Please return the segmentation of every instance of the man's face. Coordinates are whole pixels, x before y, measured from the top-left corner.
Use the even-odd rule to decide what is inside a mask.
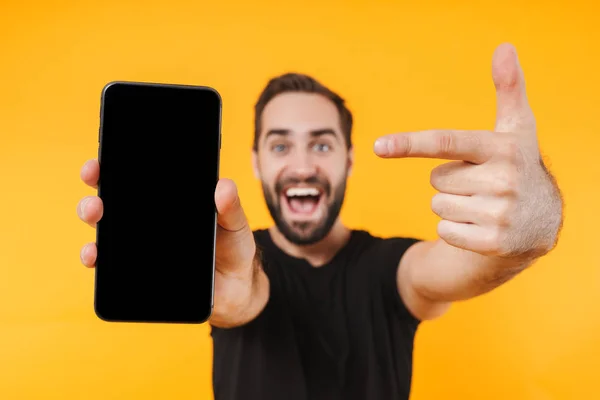
[[[344,199],[347,177],[350,171],[352,157],[340,128],[340,118],[335,105],[322,95],[302,93],[286,93],[277,96],[267,104],[263,112],[257,152],[253,156],[255,173],[261,180],[267,206],[277,227],[290,242],[301,245],[314,243],[326,236],[338,217]]]

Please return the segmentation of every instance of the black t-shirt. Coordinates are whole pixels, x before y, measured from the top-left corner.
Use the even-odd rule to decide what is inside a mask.
[[[353,230],[348,242],[327,265],[315,268],[306,261],[287,255],[274,244],[267,230],[257,230],[255,234],[256,242],[263,255],[263,267],[270,281],[270,298],[263,312],[252,321],[244,326],[227,329],[212,327],[214,349],[213,382],[215,400],[405,400],[409,398],[412,376],[413,341],[419,322],[406,308],[398,292],[396,274],[401,255],[418,239],[406,238],[379,238],[360,230]]]

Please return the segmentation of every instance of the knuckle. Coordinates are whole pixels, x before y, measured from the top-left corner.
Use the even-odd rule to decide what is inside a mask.
[[[440,194],[437,194],[432,197],[431,202],[431,208],[433,212],[439,216],[441,216],[443,207],[443,201]]]
[[[485,131],[477,132],[477,134],[467,136],[466,141],[470,150],[476,152],[480,151],[485,150],[489,147],[488,143],[490,138],[489,133],[490,132]]]
[[[497,228],[487,229],[482,241],[482,246],[486,254],[491,255],[501,255],[503,251],[502,250],[502,243],[501,236],[502,238],[501,230]]]
[[[499,143],[497,147],[497,154],[503,159],[508,161],[512,164],[519,165],[522,158],[522,152],[520,144],[513,138],[503,139],[502,143]]]
[[[498,195],[511,195],[515,194],[518,190],[519,182],[519,178],[518,174],[516,170],[512,168],[504,168],[495,174],[493,182],[493,192]]]
[[[77,213],[79,217],[79,218],[83,219],[85,216],[85,211],[86,205],[89,200],[87,198],[83,198],[85,199],[80,200],[77,205]]]
[[[433,169],[430,175],[430,184],[436,189],[440,190],[444,186],[448,186],[453,184],[452,176],[449,169],[446,163],[438,166]]]
[[[463,237],[454,232],[448,231],[442,233],[438,233],[439,236],[445,241],[450,244],[459,248],[467,248],[468,246],[467,242],[466,241]]]
[[[437,134],[436,141],[437,147],[442,156],[446,156],[451,154],[454,152],[456,145],[456,141],[454,137],[451,133],[447,132],[442,132]]]
[[[504,228],[508,227],[511,223],[511,212],[512,208],[510,203],[508,201],[504,201],[494,207],[488,209],[488,215],[490,219],[493,224],[499,227]]]
[[[488,255],[499,257],[506,257],[512,255],[512,247],[508,240],[509,237],[507,233],[507,230],[501,227],[496,227],[493,229],[489,229],[486,238],[486,247]]]
[[[435,169],[430,175],[430,185],[434,188],[439,190],[442,179],[442,177]]]
[[[408,135],[394,135],[388,143],[388,152],[391,154],[396,154],[400,156],[405,156],[410,154],[412,149],[412,144]]]
[[[438,236],[448,243],[449,243],[458,247],[463,247],[466,245],[465,238],[457,233],[457,232],[451,229],[448,224],[444,221],[440,221],[437,226],[437,232]]]
[[[431,204],[431,208],[434,213],[442,218],[450,216],[456,213],[457,209],[456,204],[451,201],[448,201],[448,197],[442,193],[438,193],[432,197]]]
[[[451,191],[459,185],[461,181],[465,180],[468,176],[465,172],[465,167],[469,168],[464,161],[453,161],[444,163],[437,166],[430,172],[430,184],[436,189],[441,192],[446,192]]]

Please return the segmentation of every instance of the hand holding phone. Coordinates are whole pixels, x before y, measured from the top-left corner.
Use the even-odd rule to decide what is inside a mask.
[[[218,180],[218,167],[220,140],[220,97],[210,88],[131,83],[109,84],[103,92],[99,159],[86,163],[81,172],[82,181],[99,189],[98,196],[87,197],[79,203],[78,212],[81,219],[97,229],[97,241],[84,247],[81,253],[82,262],[89,267],[96,267],[95,311],[102,320],[117,322],[202,323],[209,318],[221,321],[239,318],[252,300],[256,275],[265,280],[264,274],[254,274],[256,245],[240,203],[235,185],[229,180]],[[213,292],[215,294],[216,312],[212,314]]]
[[[260,262],[256,257],[256,246],[239,198],[235,183],[227,178],[219,179],[214,196],[218,213],[218,221],[216,245],[214,308],[209,320],[212,324],[223,327],[237,326],[246,323],[259,313],[268,299],[268,281],[260,266]],[[77,207],[79,218],[94,229],[102,217],[104,209],[102,200],[97,196],[87,196],[80,200]],[[96,188],[99,176],[99,165],[97,160],[88,160],[81,169],[81,178],[89,187]],[[88,243],[81,248],[80,256],[82,264],[89,268],[95,268],[97,256],[96,243]],[[130,213],[142,213],[144,196],[130,204]],[[131,253],[139,252],[145,250],[130,248]],[[140,258],[147,257],[147,254],[142,254]],[[147,218],[153,218],[150,213]],[[140,165],[142,171],[145,166]]]

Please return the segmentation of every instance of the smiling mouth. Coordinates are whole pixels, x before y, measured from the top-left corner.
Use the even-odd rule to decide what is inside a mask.
[[[291,213],[297,216],[312,216],[318,209],[323,197],[323,192],[315,187],[292,187],[287,189],[283,192],[283,196]]]

